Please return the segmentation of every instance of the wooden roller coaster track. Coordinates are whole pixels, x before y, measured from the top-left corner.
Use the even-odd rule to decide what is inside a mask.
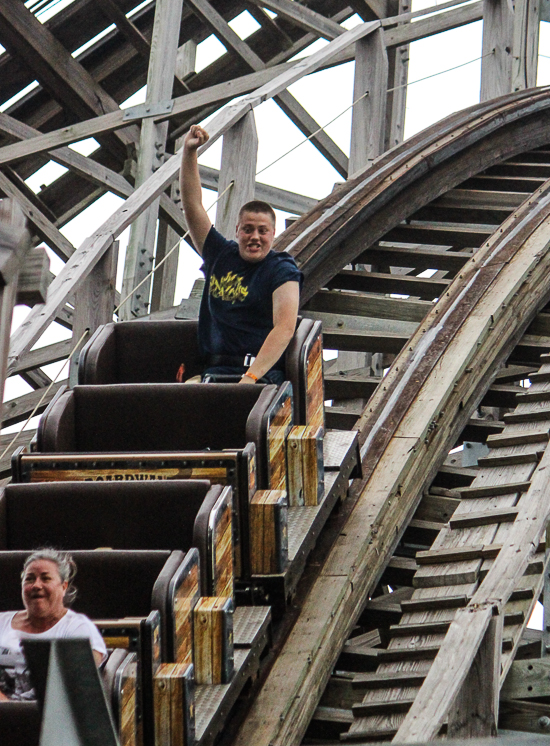
[[[244,744],[254,730],[256,743],[296,743],[302,738],[332,669],[346,668],[336,663],[361,614],[362,623],[369,625],[365,603],[388,568],[400,566],[391,557],[410,528],[422,529],[422,501],[448,454],[470,425],[472,413],[485,401],[508,408],[505,391],[520,393],[517,425],[506,424],[503,457],[491,455],[473,483],[504,487],[461,501],[455,524],[443,527],[411,580],[415,590],[400,627],[389,632],[392,643],[375,654],[379,669],[360,680],[374,690],[348,711],[349,739],[395,738],[405,743],[435,737],[468,672],[494,609],[501,615],[537,547],[549,513],[544,503],[544,465],[536,466],[541,445],[523,445],[516,432],[540,431],[536,417],[543,417],[544,403],[529,406],[541,413],[521,419],[523,389],[516,385],[538,367],[537,357],[550,340],[530,333],[542,328],[547,315],[540,313],[550,298],[548,249],[550,245],[548,188],[543,167],[549,135],[546,91],[508,97],[457,115],[381,157],[370,170],[343,186],[286,232],[278,245],[294,252],[306,275],[306,308],[324,321],[326,346],[372,352],[388,349],[386,335],[368,329],[368,315],[376,316],[373,283],[368,272],[342,269],[351,262],[415,267],[404,275],[384,274],[388,291],[403,292],[403,277],[415,283],[413,313],[424,305],[430,310],[420,324],[414,316],[409,323],[418,326],[367,403],[355,426],[361,435],[364,479],[358,487],[359,498],[304,604],[304,608],[235,743]],[[373,382],[352,376],[328,377],[327,392],[338,378],[346,382],[335,391],[368,398]],[[539,575],[514,636],[507,637],[504,673],[543,582]],[[520,539],[523,513],[505,510],[529,504],[539,520],[532,523],[529,540]],[[393,319],[404,320],[411,300],[392,299]],[[449,611],[438,598],[464,596],[465,609]],[[427,265],[439,271],[438,284],[415,277]],[[476,635],[464,633],[473,631],[473,618],[484,618]],[[493,385],[499,374],[514,387]],[[487,572],[499,550],[503,552],[491,575]],[[504,565],[506,583],[491,585],[492,579],[501,577]],[[423,676],[398,684],[410,671]],[[421,683],[440,647],[432,673]],[[401,563],[410,572],[420,560]],[[522,481],[525,494],[512,485]],[[426,300],[440,296],[433,308]],[[510,358],[516,367],[502,368]],[[519,563],[518,546],[525,548]],[[416,597],[429,599],[423,607]]]

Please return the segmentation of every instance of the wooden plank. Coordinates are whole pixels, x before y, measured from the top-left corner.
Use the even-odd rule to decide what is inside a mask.
[[[498,495],[512,494],[520,492],[527,492],[531,484],[531,481],[523,481],[519,482],[510,482],[505,484],[485,485],[470,487],[466,487],[459,490],[463,499],[468,498],[483,498]]]
[[[469,5],[421,20],[389,30],[385,30],[386,47],[400,46],[438,33],[465,25],[481,19],[483,15],[482,2],[477,2]]]
[[[375,33],[357,42],[355,52],[355,68],[353,98],[354,104],[352,112],[351,139],[349,165],[349,175],[353,176],[368,165],[384,151],[384,128],[386,117],[386,106],[388,82],[388,59],[384,42],[383,30],[379,29]]]
[[[467,676],[450,710],[447,729],[449,737],[477,738],[495,736],[497,732],[500,682],[500,656],[502,644],[502,619],[494,616],[490,621]]]
[[[534,698],[545,697],[550,697],[550,659],[544,658],[539,660],[516,660],[512,664],[502,687],[501,696],[504,700],[512,700],[516,699],[527,700]]]
[[[304,5],[287,0],[253,0],[263,7],[268,8],[282,17],[287,19],[303,29],[328,40],[333,40],[342,34],[344,30],[340,25]]]
[[[150,300],[151,278],[146,279],[153,267],[160,196],[159,194],[144,211],[140,213],[132,224],[125,259],[121,296],[125,298],[140,284],[139,290],[120,307],[119,316],[123,321],[147,314],[150,310]],[[155,16],[147,80],[147,94],[145,104],[152,107],[171,98],[173,86],[181,22],[183,0],[158,0],[155,6]],[[135,184],[138,188],[157,170],[164,160],[168,130],[168,122],[159,123],[150,118],[144,118],[141,125]]]
[[[27,418],[39,403],[45,393],[44,389],[39,389],[16,398],[5,401],[2,406],[2,424],[4,428],[21,422]],[[55,395],[59,389],[68,384],[68,379],[65,379],[53,385],[49,392],[45,397],[36,411],[36,415],[42,414],[51,400]]]
[[[483,10],[484,22],[483,27],[480,100],[485,101],[510,92],[511,88],[514,9],[511,0],[483,0]]]
[[[442,564],[450,562],[461,562],[473,559],[490,558],[498,556],[501,546],[492,544],[490,545],[468,546],[453,548],[435,549],[417,552],[416,557],[416,561],[419,565]]]
[[[305,311],[312,311],[347,314],[361,316],[371,316],[383,319],[391,319],[418,322],[422,321],[433,305],[431,302],[416,300],[370,296],[343,291],[336,292],[327,290],[319,290],[304,306]]]
[[[107,251],[96,265],[86,280],[75,295],[72,344],[77,347],[74,351],[71,360],[69,377],[73,385],[78,384],[78,369],[80,352],[86,343],[100,326],[112,322],[115,304],[115,283],[118,258],[118,240]]]
[[[52,95],[70,111],[82,118],[88,117],[92,114],[104,114],[105,112],[118,110],[118,105],[93,78],[87,70],[73,57],[44,24],[21,3],[14,3],[9,0],[1,0],[0,5],[0,28],[4,45],[11,53],[20,57],[33,71],[39,81]],[[135,141],[137,131],[133,128],[118,136],[124,144]]]
[[[254,199],[255,189],[255,176],[257,168],[258,139],[253,110],[249,112],[225,134],[223,140],[218,192],[221,196],[216,208],[216,228],[224,236],[234,236],[238,220],[240,208],[246,203]]]
[[[447,288],[450,281],[443,279],[420,278],[404,275],[392,275],[383,273],[346,270],[342,270],[329,283],[329,288],[367,292],[384,292],[401,293],[405,295],[418,296],[423,299],[432,300],[439,297]]]
[[[504,508],[488,511],[474,512],[461,516],[451,518],[449,525],[451,529],[456,529],[487,525],[493,523],[513,522],[517,515],[517,510],[513,508]]]

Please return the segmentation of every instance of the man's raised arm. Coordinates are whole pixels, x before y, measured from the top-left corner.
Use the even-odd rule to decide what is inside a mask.
[[[192,125],[184,140],[184,143],[180,174],[180,189],[183,209],[195,249],[202,256],[203,246],[212,224],[202,204],[202,191],[197,158],[197,149],[209,140],[209,135],[200,125]]]

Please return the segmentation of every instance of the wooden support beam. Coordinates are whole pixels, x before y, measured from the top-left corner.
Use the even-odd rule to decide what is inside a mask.
[[[308,137],[316,133],[311,139],[312,143],[344,178],[347,178],[348,162],[347,157],[328,135],[323,130],[316,132],[321,128],[318,124],[288,90],[283,90],[274,97],[280,107],[296,126]],[[227,47],[247,63],[251,69],[257,71],[265,69],[266,65],[253,51],[231,28],[217,11],[205,0],[189,0],[190,4],[199,17],[206,23]]]
[[[120,308],[119,316],[123,321],[147,314],[150,309],[150,297],[151,279],[143,282],[153,267],[159,203],[157,196],[144,212],[140,214],[132,225],[125,260],[122,293],[123,299],[141,283],[141,288]],[[180,31],[183,0],[157,0],[148,74],[146,105],[152,106],[171,99]],[[136,186],[141,186],[164,162],[168,126],[167,122],[158,123],[149,117],[142,121],[138,155]]]
[[[71,358],[69,377],[72,385],[76,385],[78,381],[78,361],[82,347],[86,344],[97,329],[102,325],[112,322],[115,303],[115,285],[118,255],[118,241],[115,241],[98,262],[88,276],[75,295],[72,344],[76,345],[81,339]]]
[[[398,46],[430,36],[480,20],[483,16],[483,1],[480,1],[437,15],[392,29],[385,30],[386,47]]]
[[[11,198],[18,203],[27,218],[34,228],[36,232],[60,258],[65,261],[74,253],[75,248],[72,244],[23,192],[0,170],[0,189],[7,197]]]
[[[306,6],[292,0],[253,0],[263,7],[268,8],[279,15],[305,30],[328,40],[333,40],[343,33],[344,29],[338,24]]]
[[[497,732],[500,682],[500,661],[502,645],[502,615],[491,618],[470,669],[449,713],[447,732],[449,738],[479,738],[496,736]]]
[[[113,0],[99,0],[99,4],[109,19],[115,24],[122,35],[129,41],[145,60],[149,61],[150,48],[150,43],[134,24],[121,9],[119,5]]]
[[[538,59],[540,18],[542,4],[536,0],[514,0],[512,69],[511,74],[511,90],[515,91],[536,86]]]
[[[118,105],[93,78],[90,74],[67,50],[52,33],[23,3],[10,0],[0,0],[0,33],[3,44],[9,52],[23,60],[27,66],[31,68],[37,79],[50,93],[52,97],[67,109],[81,118],[118,110]],[[137,135],[137,130],[123,132],[118,136],[124,144],[134,142]],[[121,148],[115,149],[122,155]]]
[[[175,291],[179,260],[179,249],[172,250],[180,241],[180,235],[161,217],[158,230],[155,262],[156,268],[151,295],[151,312],[161,311],[173,307],[175,300]],[[177,50],[176,59],[176,77],[184,79],[195,71],[197,43],[190,39]],[[176,179],[170,187],[170,197],[171,201],[182,215],[179,183]],[[183,144],[183,139],[179,138],[172,147],[178,150]]]
[[[254,116],[254,112],[250,111],[224,135],[219,183],[219,194],[223,194],[217,205],[216,220],[216,227],[224,236],[233,237],[238,220],[238,214],[241,206],[254,198],[258,140]]]
[[[387,91],[388,103],[386,114],[385,141],[385,150],[403,141],[406,107],[408,76],[409,44],[390,49],[389,54],[389,81],[391,88]],[[399,10],[399,15],[407,15],[411,9],[410,0],[399,0],[398,4]],[[408,19],[400,23],[401,28],[413,26]]]
[[[23,395],[17,398],[8,400],[3,403],[1,412],[2,416],[2,423],[3,427],[7,427],[22,422],[28,418],[38,404],[35,415],[42,414],[59,389],[69,384],[68,379],[56,382],[42,400],[45,390],[39,389]]]
[[[379,29],[373,34],[356,43],[354,88],[353,95],[354,107],[352,113],[351,139],[349,165],[349,177],[365,167],[384,151],[384,125],[386,118],[386,109],[388,78],[388,58],[384,42],[383,30]]]
[[[485,101],[509,93],[511,89],[512,61],[514,10],[511,0],[483,0],[483,13],[484,17],[483,30],[481,72],[481,87],[480,100]]]
[[[3,396],[7,365],[7,358],[13,309],[16,300],[18,279],[27,254],[30,248],[30,238],[26,225],[26,220],[23,213],[16,203],[11,200],[1,200],[0,205],[0,394]]]

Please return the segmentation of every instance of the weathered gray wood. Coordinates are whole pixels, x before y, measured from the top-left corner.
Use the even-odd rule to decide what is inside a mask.
[[[353,96],[354,106],[352,113],[351,139],[349,165],[349,175],[352,176],[366,166],[383,152],[384,144],[384,125],[386,117],[386,107],[388,80],[388,59],[384,42],[383,33],[381,29],[356,43],[355,71]]]
[[[36,408],[35,415],[41,415],[60,388],[68,384],[68,379],[64,379],[54,384],[48,393],[44,397],[45,389],[39,389],[10,400],[4,402],[2,406],[2,425],[6,427],[25,421]]]
[[[71,357],[69,377],[72,385],[76,385],[78,381],[78,359],[82,348],[90,338],[99,326],[112,322],[115,303],[115,284],[118,256],[118,241],[115,241],[102,257],[75,295],[75,310],[73,324],[72,344],[75,345],[81,340]]]
[[[343,33],[344,29],[340,25],[302,4],[288,0],[253,0],[263,7],[268,8],[279,15],[291,21],[298,26],[328,40],[333,40]]]
[[[533,474],[529,491],[523,494],[518,504],[518,517],[506,537],[498,556],[466,608],[460,610],[451,626],[442,646],[440,654],[434,663],[416,700],[398,732],[398,739],[404,742],[419,743],[435,737],[448,711],[468,672],[468,664],[480,643],[494,612],[500,613],[525,571],[544,533],[550,514],[550,508],[545,497],[550,486],[550,476],[547,472],[550,465],[550,449],[547,449],[537,469]]]
[[[511,666],[501,690],[501,697],[507,700],[518,699],[522,700],[543,697],[550,698],[550,659],[547,658],[542,660],[516,660]]]
[[[306,213],[316,205],[318,200],[306,196],[258,182],[255,183],[254,198],[268,203],[275,209],[279,209],[293,214],[300,215]],[[206,188],[218,191],[219,179],[219,170],[199,164],[199,170],[202,186]]]
[[[45,248],[40,247],[34,249],[27,254],[18,279],[16,303],[30,306],[31,307],[38,303],[42,303],[46,301],[47,292],[52,276],[49,270],[50,262],[48,255]]]
[[[0,205],[0,391],[3,395],[7,366],[7,358],[13,309],[16,300],[18,279],[27,254],[30,247],[30,237],[26,227],[26,220],[20,208],[11,200],[1,200]],[[4,421],[0,417],[0,425]]]
[[[75,248],[72,244],[38,208],[4,173],[0,172],[0,189],[6,196],[11,198],[18,203],[23,212],[38,234],[61,259],[66,260],[74,253]]]
[[[151,47],[149,42],[143,35],[131,20],[130,21],[114,0],[99,0],[99,4],[108,16],[115,24],[121,33],[136,49],[148,62]]]
[[[485,101],[510,92],[511,88],[513,33],[513,22],[514,10],[511,0],[483,0],[484,16],[482,50],[482,63],[480,100]]]
[[[52,93],[53,97],[77,115],[84,118],[94,114],[101,114],[119,109],[117,104],[93,78],[87,70],[78,62],[56,38],[47,27],[38,20],[23,3],[10,0],[0,0],[0,32],[3,44],[12,54],[18,54],[33,71],[40,83]],[[125,144],[136,141],[137,131],[133,128],[117,136]]]
[[[385,150],[403,141],[405,120],[408,77],[409,44],[389,49],[389,75],[388,104],[386,114],[385,143]],[[411,8],[410,0],[399,0],[399,15],[407,15]],[[414,25],[407,20],[401,22],[398,27],[409,27]]]
[[[500,658],[502,643],[502,617],[498,616],[491,619],[468,674],[450,710],[447,729],[448,737],[478,738],[485,736],[493,736],[497,735],[500,673]]]
[[[459,27],[483,18],[483,2],[472,3],[472,4],[421,20],[414,23],[400,26],[394,29],[385,30],[385,39],[387,48],[398,46],[430,36],[437,33]],[[407,18],[411,14],[404,14]]]
[[[348,159],[340,149],[288,90],[282,90],[273,96],[279,106],[291,120],[306,136],[311,137],[311,141],[342,176],[347,177]],[[251,69],[256,71],[264,69],[266,65],[253,51],[231,28],[217,11],[205,0],[189,0],[190,4],[198,15],[211,27],[214,32],[231,50],[245,61]],[[340,35],[338,39],[343,39],[345,35]]]
[[[132,225],[125,260],[122,288],[123,300],[140,283],[140,287],[120,309],[120,319],[126,320],[147,314],[150,309],[150,297],[151,279],[143,282],[153,268],[159,203],[157,196],[144,212],[140,214]],[[157,0],[147,82],[147,105],[153,106],[171,98],[176,65],[183,0]],[[168,122],[157,123],[149,117],[142,121],[137,164],[136,186],[141,186],[164,162]]]
[[[513,30],[512,68],[511,77],[511,90],[515,91],[536,86],[538,59],[540,17],[542,3],[532,0],[515,0],[514,7]]]
[[[241,206],[254,198],[258,143],[254,112],[250,111],[224,135],[218,192],[221,196],[217,205],[216,218],[216,228],[225,236],[233,238],[238,220],[238,214]]]

